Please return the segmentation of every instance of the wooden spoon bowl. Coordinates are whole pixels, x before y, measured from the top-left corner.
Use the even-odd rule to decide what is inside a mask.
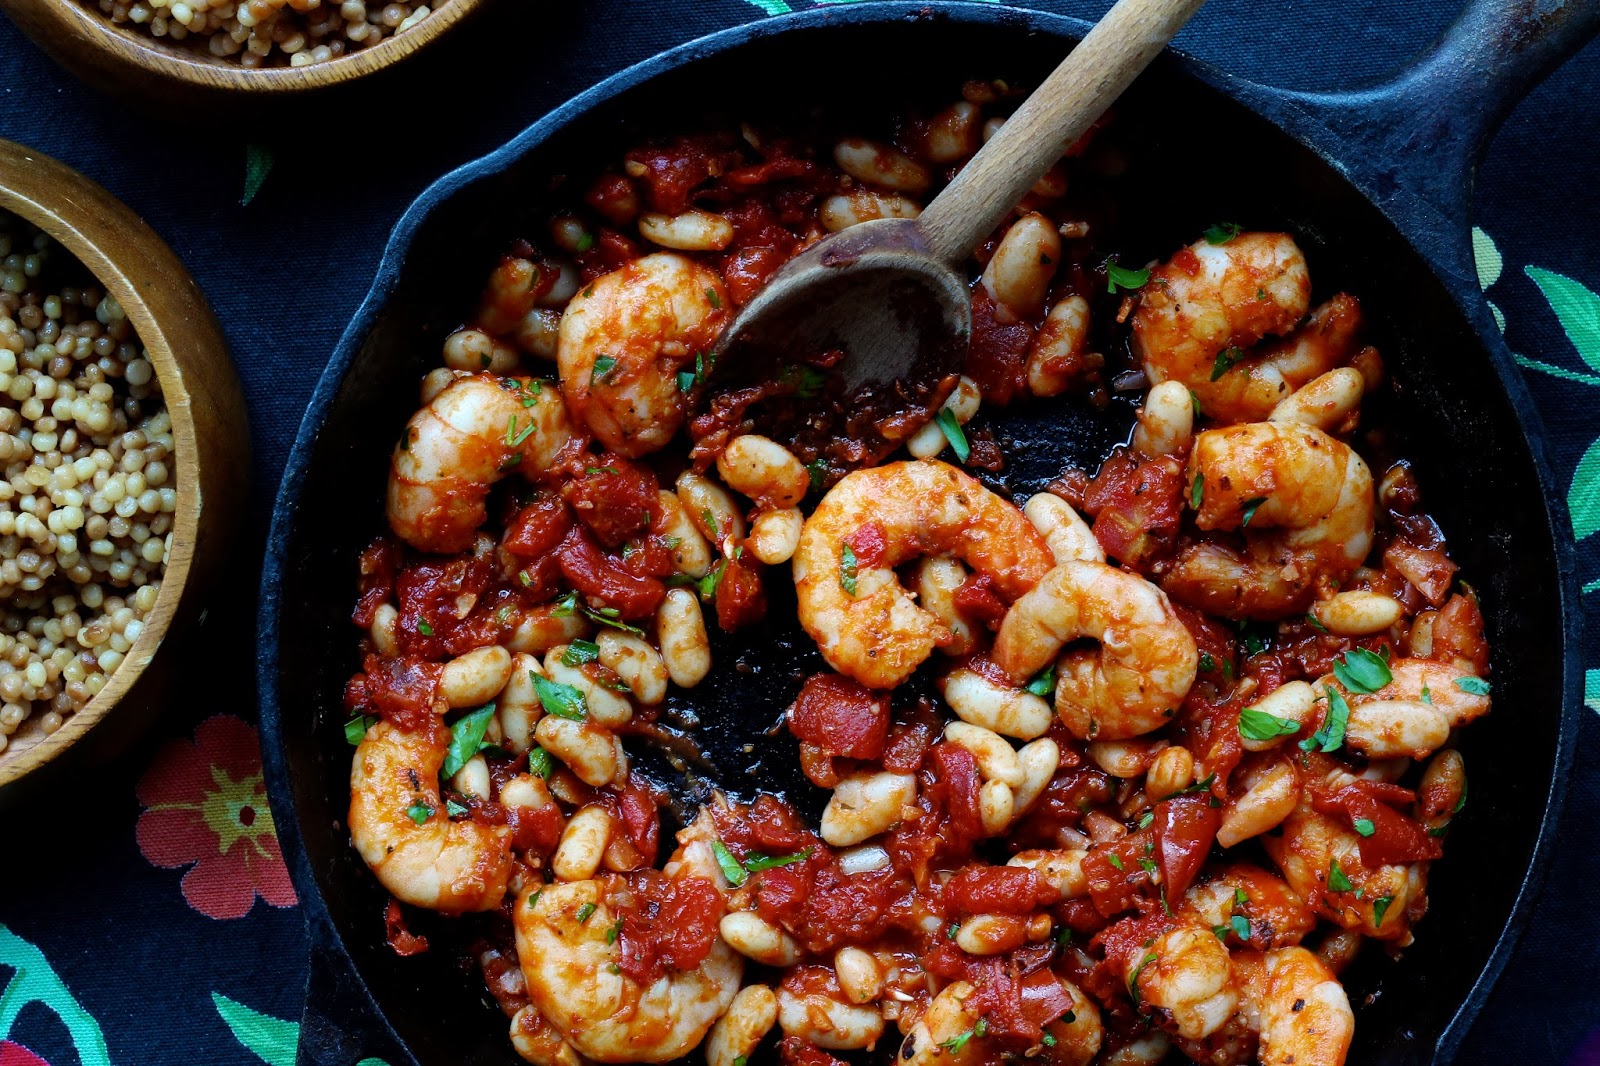
[[[235,57],[216,57],[190,43],[157,38],[138,25],[116,24],[84,0],[0,0],[0,8],[39,46],[80,79],[102,90],[133,93],[138,99],[194,104],[197,97],[206,103],[249,96],[283,96],[298,95],[354,81],[398,63],[436,41],[481,9],[489,0],[444,0],[431,14],[404,32],[394,34],[373,46],[332,60],[303,67],[269,66],[254,69],[241,66]]]
[[[155,370],[172,424],[177,499],[171,545],[159,596],[136,641],[102,690],[54,733],[46,736],[33,718],[23,723],[0,756],[0,788],[5,788],[60,756],[122,705],[141,701],[152,711],[156,685],[143,683],[159,650],[199,613],[201,597],[212,585],[246,491],[248,476],[248,434],[243,396],[220,327],[196,284],[168,246],[124,204],[98,185],[60,163],[14,143],[0,139],[0,207],[39,227],[77,259],[122,306]]]

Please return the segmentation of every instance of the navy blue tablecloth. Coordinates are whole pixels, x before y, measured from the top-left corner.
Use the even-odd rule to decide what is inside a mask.
[[[307,398],[339,334],[365,290],[389,230],[406,205],[432,178],[496,145],[569,96],[623,66],[715,29],[811,5],[811,0],[608,0],[564,4],[508,3],[391,79],[342,98],[260,114],[143,113],[76,83],[0,16],[0,135],[56,157],[99,181],[149,221],[188,265],[223,321],[248,395],[254,456],[251,521],[205,624],[184,652],[209,661],[148,739],[59,802],[43,796],[25,813],[0,813],[0,1066],[292,1063],[306,975],[301,920],[279,856],[261,783],[252,683],[254,586],[273,493]],[[1600,590],[1600,224],[1600,47],[1590,47],[1519,106],[1491,147],[1475,196],[1480,276],[1544,415],[1557,476],[1570,491],[1582,580]],[[1463,1063],[1600,1063],[1600,941],[1593,817],[1600,796],[1599,723],[1587,712],[1560,844],[1534,922],[1472,1034]],[[1299,88],[1334,88],[1371,80],[1402,64],[1455,16],[1455,0],[1213,0],[1178,39],[1186,51],[1255,80]],[[248,146],[264,146],[276,162],[254,202],[241,207]],[[1037,7],[1092,19],[1106,0],[1043,0]],[[1600,670],[1590,670],[1589,703],[1600,711]],[[1585,661],[1600,667],[1600,642],[1589,638]]]

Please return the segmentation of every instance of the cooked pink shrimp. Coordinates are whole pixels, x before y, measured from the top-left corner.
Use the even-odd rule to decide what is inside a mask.
[[[1193,637],[1173,612],[1165,594],[1142,577],[1098,562],[1070,561],[1051,569],[1033,588],[1014,603],[1003,620],[993,649],[994,662],[1020,686],[1054,660],[1065,643],[1084,637],[1101,642],[1099,650],[1073,650],[1059,657],[1056,710],[1069,729],[1081,739],[1116,740],[1142,735],[1167,724],[1195,680],[1199,655]]]
[[[1331,686],[1340,690],[1351,707],[1371,702],[1384,701],[1418,702],[1430,706],[1443,717],[1450,728],[1459,728],[1488,713],[1491,706],[1491,697],[1476,684],[1479,680],[1456,666],[1428,659],[1398,658],[1390,662],[1391,682],[1373,693],[1358,693],[1345,689],[1332,674],[1323,677],[1318,686]]]
[[[512,869],[509,826],[488,826],[471,820],[452,821],[439,794],[438,774],[446,756],[451,733],[438,718],[425,728],[406,732],[386,720],[372,726],[355,751],[351,776],[351,802],[347,821],[353,845],[386,889],[404,903],[450,913],[493,910],[501,904]]]
[[[1128,958],[1123,978],[1136,1001],[1165,1009],[1170,1015],[1173,1031],[1185,1040],[1202,1041],[1226,1023],[1236,1008],[1239,996],[1231,970],[1229,952],[1210,929],[1192,920],[1166,932]]]
[[[950,631],[900,584],[893,568],[918,557],[951,554],[992,580],[1000,595],[1011,601],[1029,590],[1052,566],[1049,545],[1017,507],[989,491],[971,476],[940,461],[899,462],[853,472],[834,486],[806,521],[792,562],[800,622],[833,668],[872,688],[891,688],[903,682],[934,649],[953,639]]]
[[[1219,354],[1230,348],[1248,349],[1266,336],[1287,334],[1309,309],[1310,281],[1305,257],[1288,234],[1243,232],[1220,246],[1203,240],[1178,251],[1169,261],[1153,269],[1133,318],[1133,345],[1152,384],[1175,379],[1195,390],[1204,412],[1214,418],[1232,418],[1232,413],[1218,408],[1231,385],[1220,388],[1211,381]]]
[[[1263,421],[1208,431],[1197,436],[1187,468],[1192,501],[1199,500],[1196,523],[1201,530],[1241,531],[1246,542],[1243,552],[1221,543],[1204,542],[1184,548],[1161,584],[1175,600],[1230,618],[1277,618],[1306,611],[1320,586],[1343,582],[1364,561],[1372,545],[1375,505],[1373,482],[1368,466],[1351,448],[1313,426]]]
[[[1354,1030],[1354,1018],[1346,993],[1333,972],[1313,953],[1301,947],[1287,947],[1263,953],[1239,952],[1234,955],[1234,970],[1241,992],[1241,1012],[1250,1028],[1259,1034],[1258,1062],[1263,1066],[1344,1066]]]
[[[675,435],[687,419],[688,403],[677,373],[697,370],[696,357],[710,351],[731,316],[731,303],[720,275],[692,260],[669,252],[647,255],[595,280],[570,301],[561,321],[557,357],[563,391],[573,411],[609,449],[633,458],[658,450]]]
[[[492,484],[513,471],[534,479],[549,470],[574,438],[563,398],[549,383],[526,377],[505,377],[484,373],[457,377],[411,418],[392,456],[387,498],[387,517],[394,532],[413,547],[429,552],[454,553],[467,549],[487,516],[487,500]]]
[[[1361,321],[1359,303],[1354,297],[1340,292],[1314,310],[1304,323],[1283,339],[1264,342],[1240,354],[1236,364],[1229,359],[1213,363],[1202,381],[1190,384],[1200,402],[1203,415],[1219,422],[1244,422],[1265,420],[1278,404],[1308,382],[1333,369],[1347,365],[1358,350],[1357,336]]]

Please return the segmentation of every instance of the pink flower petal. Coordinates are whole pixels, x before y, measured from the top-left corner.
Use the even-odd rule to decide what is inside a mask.
[[[46,1061],[26,1048],[8,1040],[0,1042],[0,1066],[51,1066]]]
[[[200,811],[190,809],[146,810],[139,818],[136,829],[136,838],[141,852],[148,861],[159,867],[174,868],[208,858],[216,857],[218,853],[218,839],[215,832],[206,824]]]
[[[259,894],[271,905],[282,908],[296,906],[298,900],[275,837],[263,836],[259,841],[267,855],[253,854],[250,859],[253,875]]]
[[[256,895],[255,887],[249,879],[243,863],[226,856],[214,855],[202,860],[183,877],[181,888],[184,897],[194,909],[214,919],[230,919],[241,918],[248,914],[254,903]]]
[[[163,746],[140,779],[136,788],[136,797],[145,807],[176,804],[200,804],[207,789],[214,787],[209,760],[201,755],[192,743],[186,740],[173,740]]]
[[[218,715],[203,721],[197,728],[195,734],[196,747],[213,765],[227,773],[236,782],[262,773],[259,742],[255,728],[238,718],[230,715]]]

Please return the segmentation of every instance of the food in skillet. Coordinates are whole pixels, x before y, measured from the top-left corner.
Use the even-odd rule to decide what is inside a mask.
[[[386,533],[363,554],[356,621],[366,632],[363,669],[349,681],[352,842],[390,894],[390,940],[402,954],[424,949],[404,908],[452,914],[530,1063],[665,1062],[702,1048],[710,1066],[744,1066],[765,1044],[792,1066],[828,1066],[857,1048],[917,1066],[1036,1058],[1049,1063],[1153,1064],[1175,1050],[1199,1062],[1336,1066],[1346,1058],[1355,1018],[1338,976],[1368,941],[1399,951],[1426,909],[1425,878],[1467,788],[1452,732],[1489,710],[1484,624],[1405,465],[1362,420],[1363,398],[1384,385],[1380,354],[1362,343],[1358,300],[1340,292],[1314,304],[1308,260],[1288,235],[1218,224],[1159,264],[1133,270],[1114,258],[1114,169],[1093,141],[1075,146],[981,253],[966,373],[846,394],[832,370],[840,353],[763,370],[705,365],[718,332],[785,259],[825,232],[886,215],[910,217],[1005,115],[1006,87],[972,82],[953,107],[898,124],[891,144],[753,129],[681,137],[635,148],[494,269],[472,324],[452,334],[392,457]],[[670,694],[739,664],[713,661],[709,629],[752,626],[770,610],[792,610],[821,655],[784,715],[806,777],[831,795],[815,825],[778,795],[712,796],[663,843],[660,794],[630,760],[675,735],[661,710]],[[1131,441],[1023,501],[996,491],[1008,455],[985,413],[1008,405],[1106,403],[1125,389],[1146,390]]]

